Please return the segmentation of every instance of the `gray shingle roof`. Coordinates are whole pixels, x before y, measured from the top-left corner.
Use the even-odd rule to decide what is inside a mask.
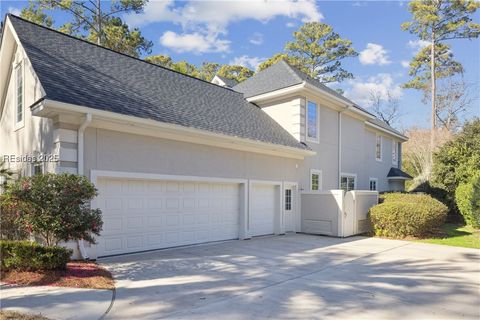
[[[389,171],[387,175],[387,178],[391,178],[392,179],[396,178],[413,179],[413,177],[398,168],[392,167]]]
[[[312,78],[295,67],[292,66],[283,60],[261,71],[250,78],[231,88],[237,91],[244,93],[245,97],[247,98],[266,93],[281,89],[300,84],[304,81],[309,84],[329,93],[342,100],[347,104],[351,105],[360,110],[373,116],[369,111],[359,106],[336,91],[324,85],[317,80]],[[402,134],[384,122],[376,118],[369,121],[385,129],[401,135]]]
[[[238,82],[236,80],[227,78],[222,76],[216,75],[219,79],[223,81],[229,88],[231,88],[238,84]]]
[[[242,138],[302,149],[307,149],[258,107],[246,101],[241,93],[222,87],[128,56],[29,22],[13,15],[8,15],[45,91],[47,99],[143,118],[219,133]]]

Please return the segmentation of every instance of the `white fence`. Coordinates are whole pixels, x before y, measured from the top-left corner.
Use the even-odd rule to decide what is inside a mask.
[[[305,233],[328,235],[342,237],[346,237],[367,232],[369,229],[367,214],[370,208],[378,203],[378,192],[374,191],[354,190],[345,193],[343,190],[333,190],[326,192],[310,192],[301,194],[301,231]]]

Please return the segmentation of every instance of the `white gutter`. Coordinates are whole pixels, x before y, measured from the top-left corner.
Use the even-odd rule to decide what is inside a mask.
[[[92,113],[87,113],[83,122],[78,129],[77,138],[77,160],[78,168],[77,173],[80,175],[84,175],[84,134],[85,130],[92,121]],[[78,248],[82,259],[86,260],[90,259],[84,245],[84,241],[85,240],[81,239],[77,241]]]

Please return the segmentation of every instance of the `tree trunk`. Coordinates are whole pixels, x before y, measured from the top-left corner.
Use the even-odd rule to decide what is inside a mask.
[[[430,169],[428,173],[429,178],[431,177],[431,173],[433,166],[433,155],[435,144],[435,140],[436,118],[436,89],[435,66],[435,32],[436,31],[432,30],[431,53],[431,112],[431,124],[430,147]]]
[[[102,44],[102,32],[101,13],[101,0],[97,0],[97,21],[98,27],[97,40],[97,44],[100,45]]]

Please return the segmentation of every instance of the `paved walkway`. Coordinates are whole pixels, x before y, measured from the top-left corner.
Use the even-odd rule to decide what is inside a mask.
[[[2,309],[19,311],[24,313],[33,314],[40,314],[51,319],[93,320],[101,318],[110,306],[112,298],[112,290],[106,290],[82,289],[44,286],[38,287],[19,287],[2,285],[0,292],[0,304]]]

